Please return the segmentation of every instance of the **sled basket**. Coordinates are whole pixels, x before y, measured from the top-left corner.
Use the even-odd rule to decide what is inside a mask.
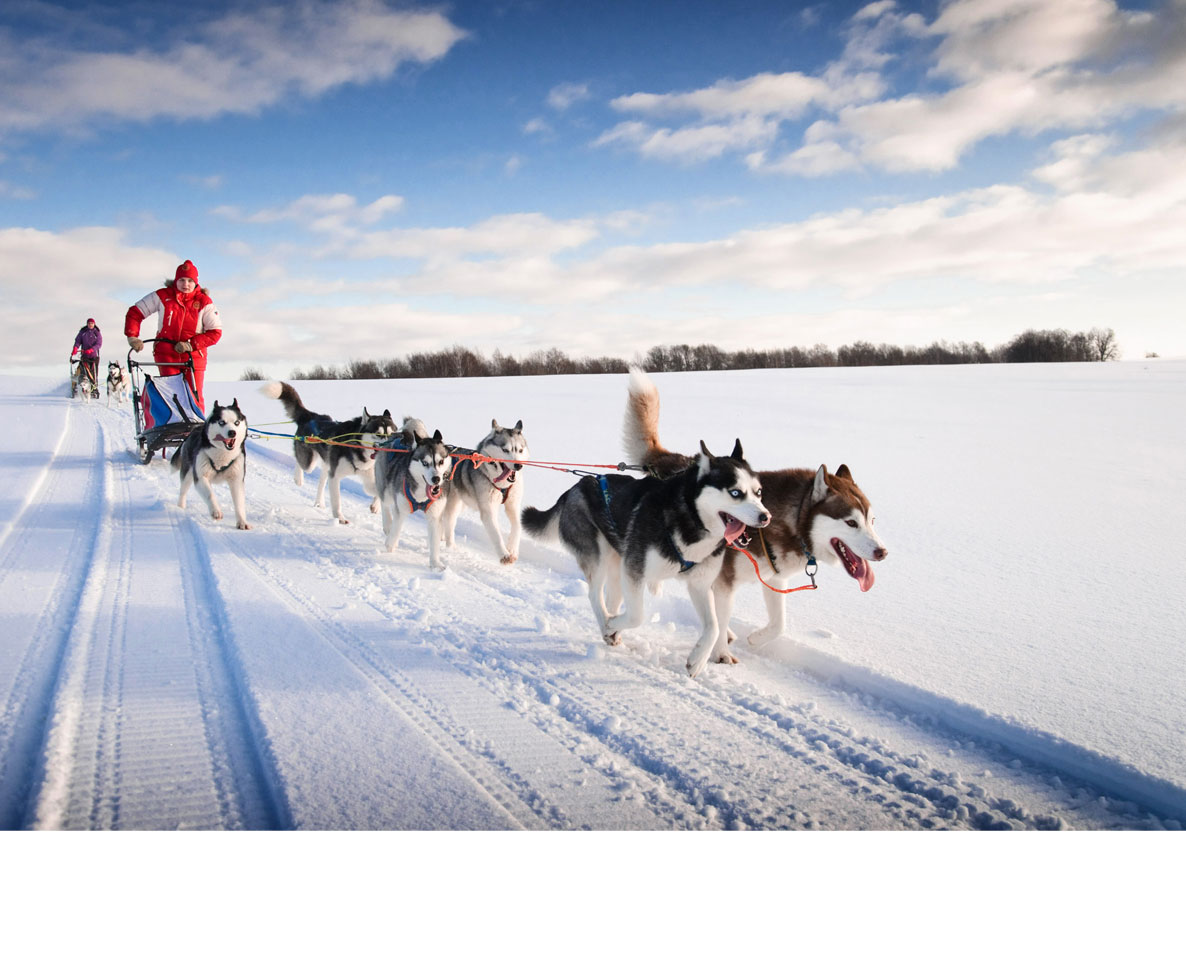
[[[141,398],[144,431],[148,431],[163,425],[181,422],[188,423],[201,423],[205,420],[183,373],[169,376],[157,376],[145,375]]]

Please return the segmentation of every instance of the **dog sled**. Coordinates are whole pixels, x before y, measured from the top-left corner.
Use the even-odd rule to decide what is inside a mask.
[[[98,381],[98,358],[70,357],[70,378],[71,398],[99,398]]]
[[[180,446],[194,428],[203,424],[205,420],[186,377],[193,368],[192,353],[181,363],[166,363],[134,360],[130,350],[127,359],[127,369],[130,380],[138,454],[142,463],[148,464],[155,452]],[[160,368],[181,368],[181,373],[170,375],[160,375]],[[145,372],[149,368],[156,368],[156,374]],[[145,344],[156,342],[150,338]]]

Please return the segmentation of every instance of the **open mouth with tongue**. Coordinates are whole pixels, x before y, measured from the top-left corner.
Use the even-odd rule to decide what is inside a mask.
[[[515,483],[515,471],[514,467],[505,463],[497,463],[502,469],[500,474],[493,480],[493,484],[497,485],[505,481],[509,484]]]
[[[726,542],[732,544],[736,543],[743,546],[748,544],[749,538],[745,531],[746,529],[745,523],[733,516],[725,512],[721,511],[719,514],[725,526],[725,538]]]
[[[838,538],[833,538],[831,542],[832,546],[849,575],[856,579],[862,592],[867,591],[874,585],[874,573],[868,561],[858,556]]]
[[[435,500],[440,497],[442,489],[440,485],[426,484],[426,492],[428,499]]]
[[[236,444],[236,437],[227,438],[219,435],[217,435],[214,440],[222,443],[227,451],[233,450]]]

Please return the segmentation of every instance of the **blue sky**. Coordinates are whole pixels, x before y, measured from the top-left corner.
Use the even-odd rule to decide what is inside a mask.
[[[8,0],[0,9],[0,316],[9,370],[58,369],[79,325],[95,315],[114,351],[126,306],[160,284],[182,258],[193,259],[222,312],[225,338],[211,354],[211,377],[234,378],[249,364],[278,377],[311,364],[393,356],[455,344],[519,354],[557,345],[573,353],[632,355],[660,342],[712,342],[727,348],[978,340],[993,347],[1028,327],[1114,328],[1126,356],[1185,354],[1186,178],[1186,0],[1122,5],[1111,0],[955,0],[929,3],[469,2],[425,6],[367,1],[187,5],[181,19],[164,3],[70,4]]]

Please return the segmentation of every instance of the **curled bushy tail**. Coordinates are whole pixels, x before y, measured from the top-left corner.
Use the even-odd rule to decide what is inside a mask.
[[[264,396],[281,401],[290,419],[299,422],[304,416],[312,414],[304,405],[296,389],[286,382],[280,381],[271,381],[261,386],[260,391]]]
[[[559,541],[559,519],[560,501],[551,508],[543,511],[530,506],[523,509],[520,518],[523,529],[535,537],[554,542]]]
[[[637,367],[631,366],[627,400],[622,431],[622,446],[630,463],[644,467],[648,473],[662,479],[687,468],[695,460],[689,456],[670,452],[661,444],[658,433],[659,411],[659,394],[657,388],[644,371]]]

